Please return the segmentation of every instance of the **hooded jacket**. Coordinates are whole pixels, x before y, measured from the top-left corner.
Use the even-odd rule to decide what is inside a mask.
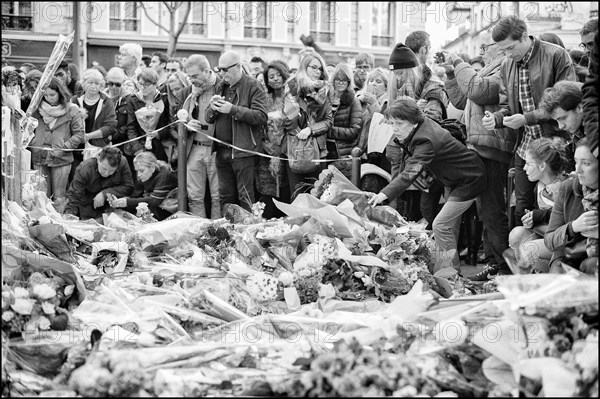
[[[500,68],[504,57],[498,57],[489,64],[485,66],[479,73],[475,72],[469,64],[461,60],[455,61],[455,78],[446,81],[446,90],[454,106],[459,109],[464,109],[464,117],[467,133],[467,144],[482,157],[509,164],[513,156],[517,140],[517,131],[509,128],[499,128],[489,131],[483,127],[482,120],[486,111],[493,113],[499,110]]]
[[[343,157],[350,155],[353,148],[358,145],[359,138],[362,125],[362,107],[353,90],[347,90],[342,93],[339,106],[333,116],[333,125],[327,134],[327,139],[335,140],[338,150],[338,156]]]

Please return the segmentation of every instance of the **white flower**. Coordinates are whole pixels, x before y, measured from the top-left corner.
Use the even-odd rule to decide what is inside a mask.
[[[307,268],[303,268],[297,272],[298,275],[302,277],[308,277],[312,275],[312,273],[311,269]]]
[[[2,313],[2,320],[6,322],[7,322],[11,321],[14,317],[15,316],[14,312],[10,311],[6,311]]]
[[[52,304],[48,302],[43,302],[42,305],[42,309],[44,314],[50,315],[54,315],[55,313],[55,306]]]
[[[15,298],[28,298],[29,296],[29,292],[27,289],[20,287],[15,287],[13,291]]]
[[[64,292],[65,296],[69,296],[73,294],[75,286],[73,285],[69,285],[65,287]]]
[[[33,287],[33,291],[34,295],[35,295],[42,300],[45,300],[53,298],[56,296],[56,292],[53,288],[46,284],[40,284]]]
[[[50,330],[51,324],[50,320],[44,316],[40,316],[37,320],[38,329],[43,331],[46,330]]]
[[[289,285],[293,284],[294,278],[293,274],[287,271],[283,272],[282,272],[279,277],[279,281],[281,281],[284,286],[291,286]]]
[[[277,292],[278,279],[270,275],[260,272],[262,273],[257,273],[250,277],[246,283],[248,291],[253,298],[259,302],[270,301],[274,300],[276,296]]]
[[[25,315],[30,315],[32,310],[35,303],[35,300],[31,299],[20,298],[16,298],[14,304],[10,306],[14,311],[20,314]]]

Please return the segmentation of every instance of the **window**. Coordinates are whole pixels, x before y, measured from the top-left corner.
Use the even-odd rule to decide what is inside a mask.
[[[184,28],[182,33],[187,34],[200,35],[204,36],[206,33],[206,29],[205,6],[205,2],[191,2],[192,9],[190,12]],[[184,12],[183,6],[178,10],[179,16],[180,14],[179,21],[183,18]]]
[[[351,38],[351,42],[353,46],[358,46],[358,38],[360,21],[359,18],[359,3],[357,2],[352,2],[351,7],[351,17],[352,25]]]
[[[284,15],[284,19],[288,21],[288,30],[287,28],[288,36],[288,41],[294,42],[298,39],[295,38],[295,27],[299,19],[298,11],[297,9],[297,5],[293,3],[287,3],[285,7]]]
[[[271,36],[270,19],[268,2],[245,2],[243,10],[244,26],[244,38],[251,38],[271,40]]]
[[[310,33],[315,42],[333,43],[334,37],[334,31],[335,3],[333,2],[310,2]]]
[[[140,19],[136,2],[110,2],[110,30],[123,31],[128,31],[139,32]]]
[[[372,46],[381,47],[390,47],[394,45],[394,26],[395,4],[388,2],[373,2],[372,25],[371,24],[372,33]]]
[[[1,2],[2,18],[2,30],[19,30],[30,31],[33,29],[32,6],[32,1],[7,2]]]

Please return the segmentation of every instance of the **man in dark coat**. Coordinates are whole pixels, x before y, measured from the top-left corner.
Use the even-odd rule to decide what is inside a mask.
[[[107,194],[112,194],[118,198],[125,197],[132,194],[134,187],[131,171],[126,159],[118,148],[110,147],[105,147],[96,158],[91,158],[84,161],[79,165],[67,194],[68,201],[64,213],[76,215],[81,219],[99,218],[108,207]]]

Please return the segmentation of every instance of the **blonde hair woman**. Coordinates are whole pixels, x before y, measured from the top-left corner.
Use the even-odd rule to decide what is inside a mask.
[[[115,198],[109,198],[110,205],[115,208],[124,208],[129,212],[136,213],[136,207],[142,202],[147,203],[150,210],[154,215],[157,220],[162,220],[169,216],[171,213],[159,207],[170,192],[177,187],[177,177],[166,162],[158,160],[154,154],[148,151],[144,151],[135,156],[133,163],[138,180],[138,186],[131,197]]]
[[[350,154],[353,148],[357,146],[362,125],[362,111],[360,103],[356,97],[352,80],[352,72],[349,66],[345,63],[339,63],[334,70],[332,78],[333,89],[332,102],[337,102],[333,116],[334,122],[332,127],[327,134],[327,138],[328,158],[333,159],[347,158]],[[349,179],[351,179],[351,162],[349,158],[348,160],[334,162],[333,165],[337,168]]]
[[[284,127],[286,133],[295,135],[301,140],[306,140],[311,136],[316,137],[320,152],[320,158],[324,159],[327,155],[326,136],[333,124],[331,105],[328,94],[328,76],[325,62],[319,54],[310,52],[302,56],[298,70],[293,78],[288,81],[290,92],[301,109],[299,116],[292,119],[285,120]],[[288,166],[288,179],[293,200],[296,194],[297,186],[303,183],[312,184],[318,177],[324,165],[320,163],[314,172],[306,173],[294,173]]]

